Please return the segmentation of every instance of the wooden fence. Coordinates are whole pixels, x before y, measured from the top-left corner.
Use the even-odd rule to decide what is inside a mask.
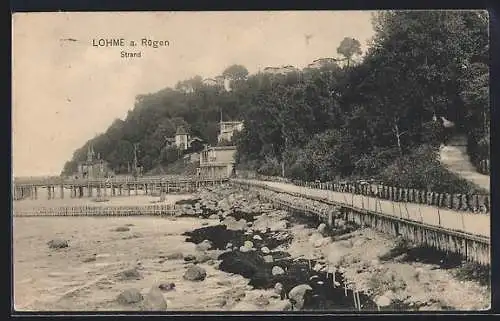
[[[162,205],[125,206],[72,206],[50,207],[42,207],[22,210],[14,208],[13,212],[15,217],[40,216],[144,216],[148,215],[157,216],[174,216],[179,207],[173,204],[164,204]]]
[[[441,251],[459,254],[466,259],[486,266],[490,264],[490,238],[459,231],[451,230],[403,218],[372,211],[339,204],[332,205],[322,202],[275,191],[267,187],[262,186],[258,195],[280,208],[294,212],[299,212],[317,217],[331,228],[335,228],[335,220],[332,216],[341,216],[345,221],[353,222],[360,226],[368,226],[383,233],[401,237],[417,244],[433,248]]]
[[[486,214],[490,214],[490,195],[484,194],[461,194],[439,193],[430,191],[407,188],[401,188],[383,185],[348,183],[348,184],[293,181],[293,184],[304,187],[335,191],[335,192],[350,193],[379,198],[397,202],[414,203],[451,209],[458,211],[467,211]]]
[[[439,193],[431,191],[408,188],[402,188],[389,186],[381,184],[363,183],[304,182],[304,181],[286,179],[281,177],[267,176],[255,174],[252,179],[285,183],[290,183],[299,186],[346,193],[351,193],[399,202],[422,204],[461,211],[467,211],[476,213],[489,214],[491,210],[490,205],[491,198],[489,194],[461,194]],[[489,161],[481,161],[482,166],[487,166],[489,174]],[[248,172],[242,172],[243,176],[249,176]]]
[[[490,160],[479,160],[481,161],[477,162],[476,167],[479,172],[486,175],[490,175]]]

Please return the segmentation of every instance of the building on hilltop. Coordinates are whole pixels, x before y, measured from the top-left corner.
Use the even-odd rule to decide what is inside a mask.
[[[198,170],[198,175],[203,177],[212,178],[217,178],[228,177],[234,174],[235,168],[235,162],[236,146],[225,146],[209,147],[207,145],[200,155],[200,166]]]
[[[309,67],[307,68],[316,69],[322,68],[326,67],[333,66],[333,65],[338,66],[338,64],[339,60],[335,58],[320,58],[315,60],[307,66]]]
[[[203,80],[203,84],[207,86],[218,86],[220,85],[218,81],[215,79],[211,78],[207,78]]]
[[[104,160],[100,158],[100,154],[98,152],[97,159],[92,145],[89,145],[87,155],[86,161],[78,163],[78,167],[77,178],[92,178],[90,179],[99,178],[103,178],[108,177],[113,175],[113,172],[109,168],[108,163]]]
[[[165,143],[167,147],[171,146],[175,146],[181,151],[193,151],[197,152],[203,149],[204,140],[202,138],[195,136],[191,136],[186,130],[183,126],[178,127],[176,132],[175,137],[169,137],[165,138]]]
[[[264,68],[263,73],[265,73],[275,75],[285,75],[291,72],[297,72],[299,71],[296,67],[289,65],[285,66],[273,67],[268,67]]]
[[[181,127],[178,127],[175,135],[175,144],[178,149],[182,150],[186,150],[189,146],[189,135],[183,126],[179,126]]]
[[[218,135],[218,142],[220,143],[224,141],[231,142],[233,136],[235,132],[238,132],[243,130],[244,125],[243,121],[220,121],[220,131]]]

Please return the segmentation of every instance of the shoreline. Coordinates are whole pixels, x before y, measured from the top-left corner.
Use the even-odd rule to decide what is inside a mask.
[[[29,296],[57,301],[53,303],[33,302],[32,307],[38,310],[91,310],[95,311],[138,310],[137,306],[116,304],[116,295],[130,287],[137,287],[145,297],[158,282],[174,282],[176,289],[162,293],[168,306],[165,311],[254,311],[259,310],[278,311],[292,309],[289,299],[282,300],[282,293],[276,293],[273,286],[256,286],[251,277],[246,279],[237,268],[230,273],[224,272],[231,257],[241,252],[236,239],[231,249],[199,250],[200,246],[186,239],[201,229],[213,229],[221,223],[242,233],[241,241],[259,235],[268,245],[270,252],[288,253],[291,260],[299,257],[310,258],[314,265],[336,266],[348,280],[354,280],[362,296],[361,300],[365,307],[370,306],[370,302],[390,300],[392,305],[402,303],[407,310],[476,310],[488,308],[490,297],[489,288],[472,281],[460,281],[452,275],[459,268],[444,269],[433,263],[413,262],[404,258],[410,250],[400,249],[400,256],[387,255],[399,245],[398,241],[368,229],[357,229],[337,236],[325,236],[318,232],[316,221],[273,210],[268,204],[258,201],[253,194],[225,186],[215,188],[191,195],[190,201],[180,201],[186,205],[200,199],[209,205],[202,210],[205,219],[199,219],[201,207],[185,211],[183,217],[166,218],[138,217],[103,218],[96,220],[92,217],[74,217],[80,224],[64,230],[64,221],[52,218],[14,218],[14,225],[25,222],[37,231],[42,230],[49,235],[37,236],[25,226],[14,245],[16,291],[20,297]],[[183,279],[184,271],[197,264],[208,273],[204,281],[190,281]],[[51,238],[66,236],[71,239],[69,248],[54,251],[48,249],[45,243]],[[117,268],[137,268],[142,278],[138,280],[116,280]],[[258,224],[274,224],[275,233],[267,238],[268,230],[259,231]],[[30,256],[17,248],[23,244],[38,250]],[[287,266],[288,271],[299,266],[307,267],[307,259]],[[321,282],[332,282],[332,275],[320,272]],[[129,231],[117,232],[111,229],[129,224]],[[86,235],[79,235],[79,225],[84,229],[85,224],[90,225]],[[276,217],[266,223],[257,212],[264,212],[265,216]],[[292,237],[289,243],[278,240],[285,233]],[[184,261],[191,255],[201,262]],[[276,264],[287,262],[285,257],[274,260]],[[350,306],[348,310],[354,312],[352,298],[348,296]],[[388,293],[391,282],[399,285]],[[95,261],[83,262],[95,253]],[[59,298],[55,294],[59,293],[71,292]],[[259,240],[253,240],[258,253]],[[167,258],[177,253],[177,259]],[[22,305],[29,307],[28,299]],[[317,246],[321,238],[325,243]],[[366,248],[375,250],[367,253]],[[342,301],[337,293],[337,300]]]

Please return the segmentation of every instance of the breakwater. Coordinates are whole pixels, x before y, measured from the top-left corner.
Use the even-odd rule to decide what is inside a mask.
[[[163,204],[161,205],[124,206],[71,206],[49,207],[43,207],[28,209],[14,209],[14,217],[52,216],[130,216],[139,215],[170,216],[175,215],[178,206],[171,204]]]

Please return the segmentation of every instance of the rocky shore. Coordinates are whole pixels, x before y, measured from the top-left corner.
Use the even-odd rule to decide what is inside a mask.
[[[326,216],[335,220],[335,228],[328,228],[322,218],[275,209],[269,201],[278,197],[319,207],[325,204],[267,191],[247,191],[228,185],[201,190],[190,198],[176,201],[181,208],[177,216],[163,218],[138,216],[120,217],[16,218],[14,222],[15,299],[16,309],[35,311],[287,311],[295,310],[340,311],[443,310],[475,310],[488,309],[490,302],[489,271],[463,262],[457,257],[414,246],[403,241],[345,221],[341,210],[335,209]]]
[[[290,196],[267,191],[249,192],[227,186],[201,191],[193,200],[185,201],[181,216],[195,216],[205,219],[218,219],[220,224],[200,228],[186,234],[188,242],[193,242],[200,253],[217,253],[217,268],[223,271],[240,275],[248,279],[251,290],[245,292],[262,291],[258,299],[245,299],[244,295],[237,304],[226,309],[261,310],[273,309],[288,310],[370,310],[374,311],[413,310],[480,310],[489,308],[490,295],[488,271],[461,261],[458,257],[414,246],[408,243],[344,221],[339,209],[334,215],[336,229],[330,229],[319,219],[272,208],[271,204],[263,200],[275,197],[286,197],[293,201],[309,202],[311,206],[325,206],[317,202],[308,200],[299,200]]]

